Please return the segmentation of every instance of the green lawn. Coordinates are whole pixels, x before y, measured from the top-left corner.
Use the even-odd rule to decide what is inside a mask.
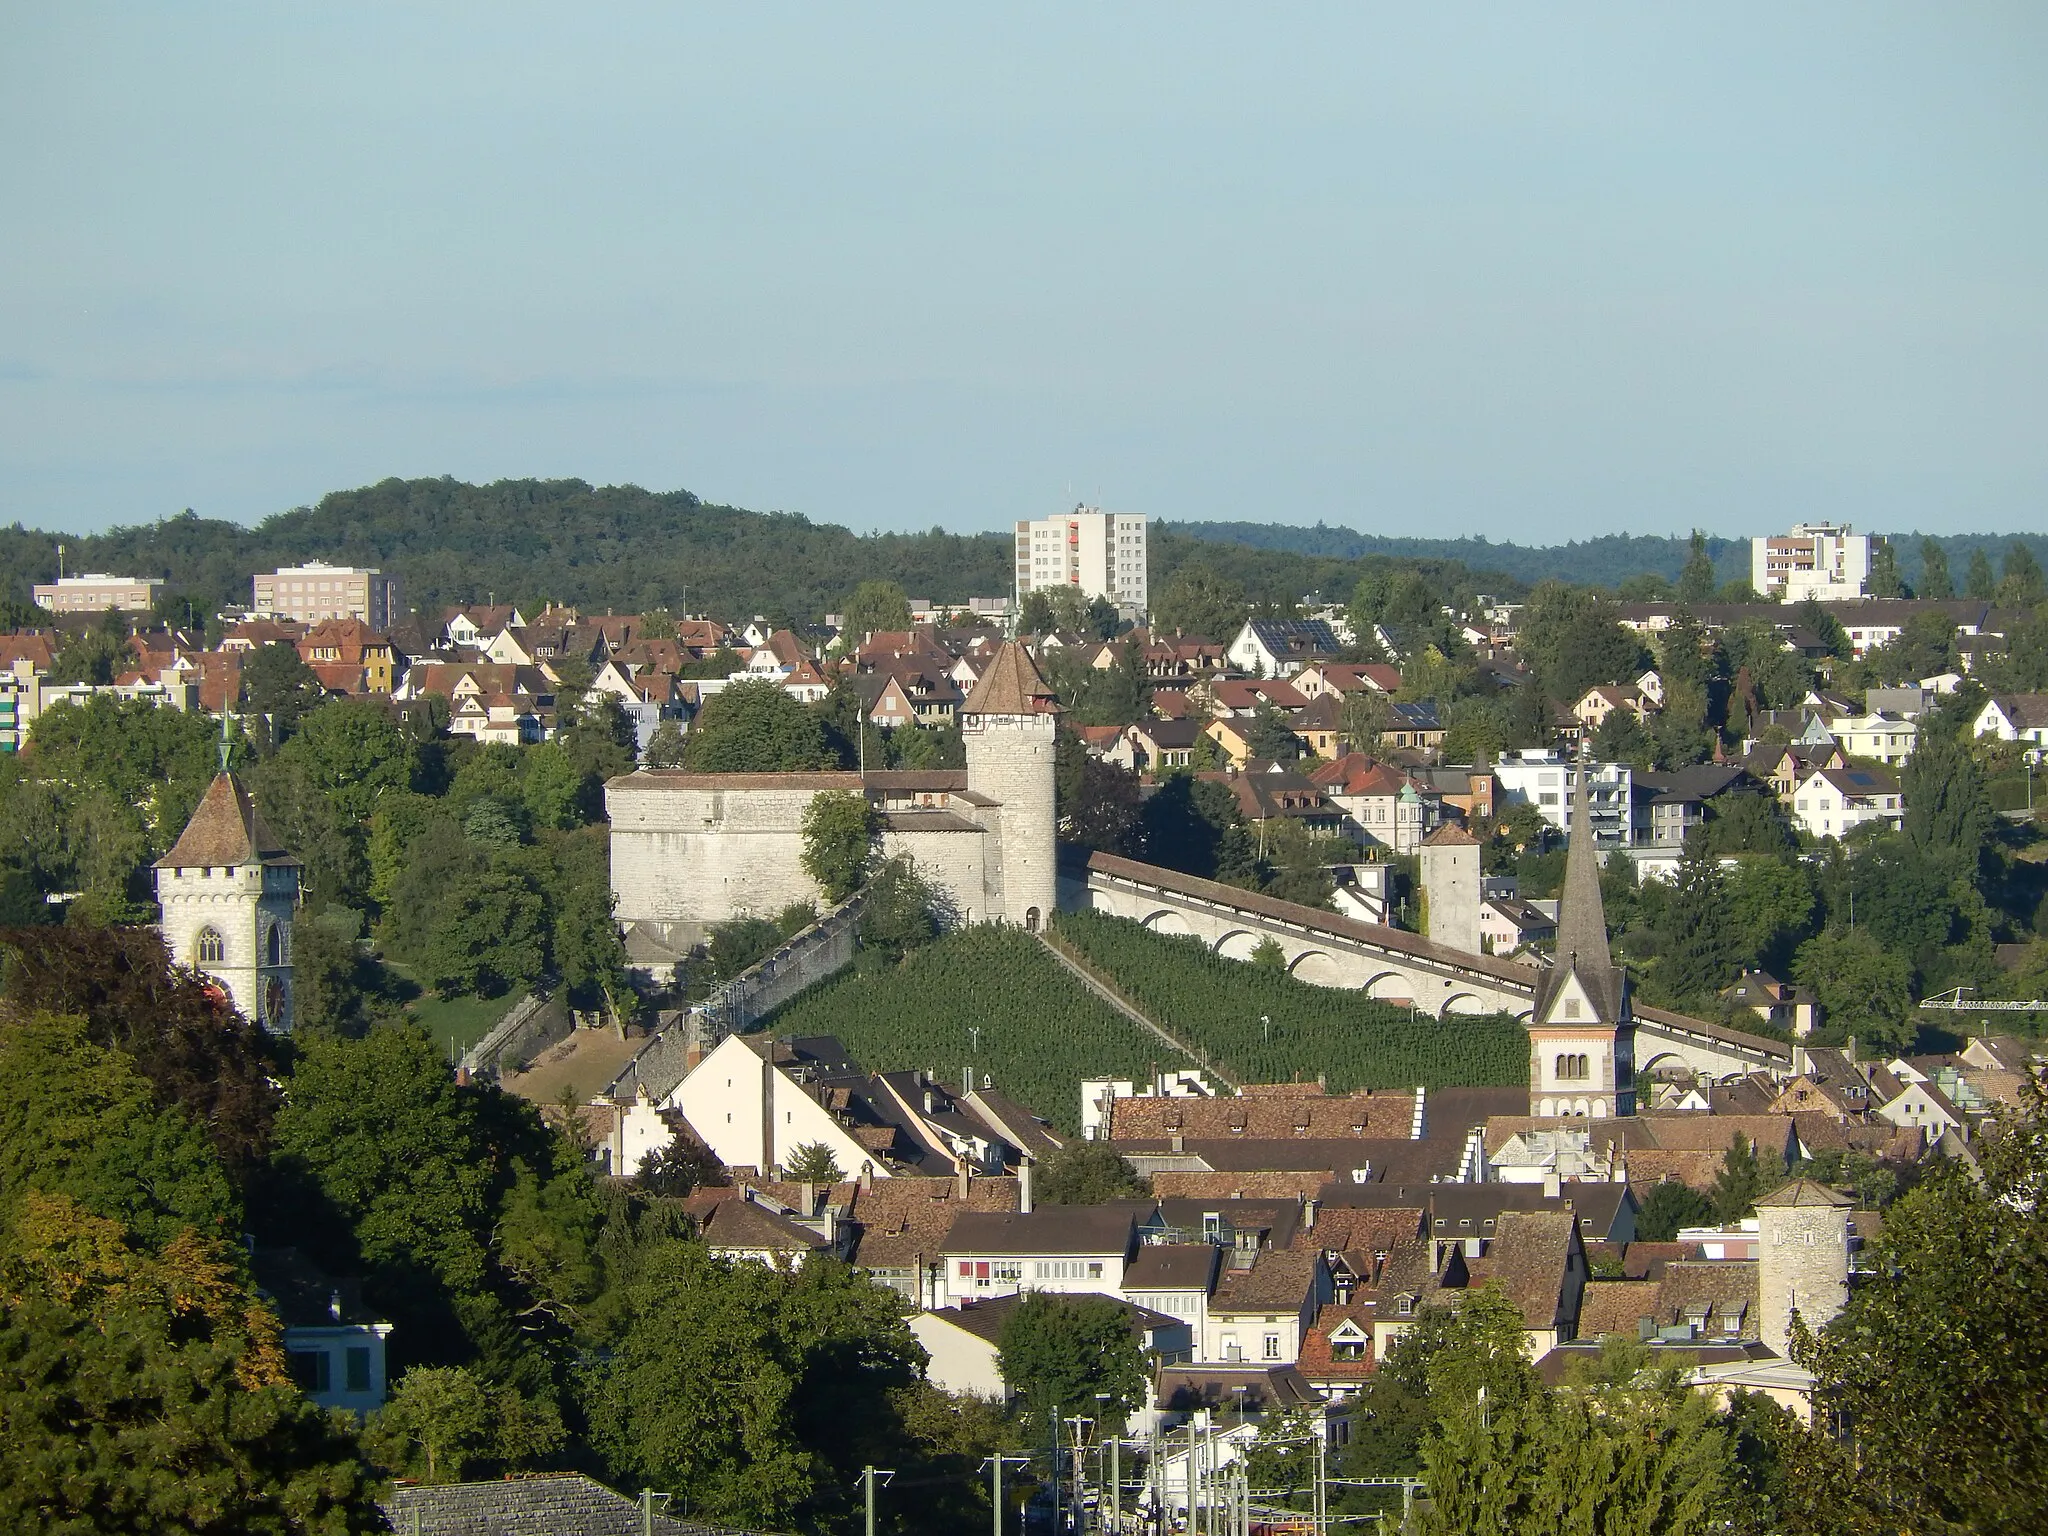
[[[468,996],[444,999],[423,988],[405,1004],[410,1015],[442,1050],[459,1054],[478,1041],[499,1021],[518,999],[518,995],[511,993],[490,999]],[[406,982],[417,988],[418,980],[405,966],[385,959],[385,967]]]

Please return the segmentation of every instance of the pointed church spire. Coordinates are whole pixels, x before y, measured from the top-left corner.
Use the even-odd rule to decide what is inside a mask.
[[[1575,965],[1583,976],[1605,976],[1612,965],[1600,886],[1599,853],[1592,826],[1590,800],[1591,765],[1582,747],[1579,755],[1567,851],[1567,863],[1559,915],[1556,943],[1557,964],[1562,968]]]

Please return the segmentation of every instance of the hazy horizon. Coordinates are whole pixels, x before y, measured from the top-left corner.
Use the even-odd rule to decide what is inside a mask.
[[[1454,10],[1347,4],[1257,15],[1211,5],[984,12],[925,4],[860,14],[599,7],[160,8],[84,4],[0,13],[0,196],[17,218],[0,252],[0,520],[82,534],[193,510],[245,524],[390,475],[631,483],[858,529],[995,529],[1084,501],[1172,522],[1325,523],[1375,534],[1553,545],[1608,533],[1747,535],[1826,517],[1869,531],[2014,534],[2048,527],[2048,16],[2040,6]]]

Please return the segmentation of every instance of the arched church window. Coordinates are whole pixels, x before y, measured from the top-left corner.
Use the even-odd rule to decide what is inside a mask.
[[[225,959],[225,944],[223,936],[215,929],[208,927],[201,929],[196,939],[195,948],[196,963],[202,966],[223,964]]]
[[[266,965],[279,966],[289,963],[289,925],[282,921],[272,923],[267,930],[265,943]]]

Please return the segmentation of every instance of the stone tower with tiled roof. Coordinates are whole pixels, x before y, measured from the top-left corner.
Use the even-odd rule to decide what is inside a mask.
[[[1849,1270],[1848,1229],[1852,1199],[1811,1179],[1796,1179],[1755,1201],[1758,1222],[1758,1276],[1759,1338],[1777,1354],[1789,1358],[1792,1319],[1795,1315],[1815,1333],[1840,1312],[1846,1301]]]
[[[222,987],[240,1012],[273,1032],[286,1033],[292,1027],[294,995],[291,955],[291,926],[299,901],[299,864],[267,826],[238,778],[224,768],[212,781],[176,844],[154,867],[156,890],[162,916],[159,926],[174,962],[199,971]]]
[[[1583,755],[1577,765],[1564,887],[1560,906],[1554,965],[1537,978],[1529,1027],[1531,1044],[1530,1095],[1531,1115],[1600,1117],[1635,1114],[1634,1028],[1626,973],[1612,963],[1599,884],[1599,857],[1591,822],[1589,791],[1590,767]]]
[[[1022,642],[1007,642],[982,674],[960,710],[969,792],[995,802],[988,814],[995,819],[995,843],[988,860],[987,884],[1001,888],[990,915],[1037,930],[1044,926],[1056,907],[1055,751],[1059,705]]]
[[[1480,925],[1482,894],[1481,846],[1478,839],[1458,823],[1447,821],[1423,840],[1419,848],[1419,872],[1426,910],[1426,932],[1431,940],[1470,954],[1482,952]]]

